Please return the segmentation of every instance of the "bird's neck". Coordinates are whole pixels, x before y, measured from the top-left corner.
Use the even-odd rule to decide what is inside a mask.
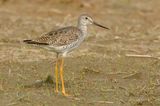
[[[87,36],[87,25],[84,25],[79,22],[78,24],[78,28],[82,31],[82,35],[85,37]]]

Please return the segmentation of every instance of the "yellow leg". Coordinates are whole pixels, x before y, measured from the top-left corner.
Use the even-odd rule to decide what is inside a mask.
[[[55,71],[55,75],[56,83],[56,87],[55,91],[57,94],[58,90],[58,59],[56,60]]]
[[[63,76],[63,67],[64,61],[65,60],[61,59],[60,70],[60,74],[62,86],[62,92],[64,96],[68,96],[68,94],[66,94],[65,89]]]

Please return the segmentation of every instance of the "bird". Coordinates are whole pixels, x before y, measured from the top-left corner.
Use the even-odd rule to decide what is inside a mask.
[[[78,47],[79,47],[82,42],[83,42],[87,35],[87,30],[88,26],[92,24],[103,28],[105,29],[109,29],[109,28],[102,25],[94,21],[92,17],[87,14],[81,14],[78,19],[78,21],[77,26],[69,26],[57,29],[58,30],[52,30],[47,33],[41,35],[41,36],[31,39],[23,40],[24,43],[38,46],[42,47],[47,50],[50,50],[56,53],[56,60],[54,74],[55,72],[55,92],[57,93],[59,92],[58,87],[58,85],[59,81],[58,76],[60,72],[61,85],[62,89],[61,90],[63,91],[61,91],[64,96],[69,96],[67,92],[66,94],[64,80],[63,75],[64,57],[66,57],[66,55]]]

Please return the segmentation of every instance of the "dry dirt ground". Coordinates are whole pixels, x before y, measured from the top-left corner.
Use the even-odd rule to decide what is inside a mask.
[[[160,106],[160,12],[160,0],[0,0],[0,106]],[[46,80],[49,75],[54,76],[55,54],[44,49],[24,44],[23,44],[22,40],[37,37],[44,33],[57,28],[70,25],[76,25],[77,21],[77,17],[82,13],[88,13],[98,22],[110,28],[112,30],[106,30],[93,26],[89,26],[89,31],[88,36],[84,43],[77,49],[66,57],[65,60],[64,73],[66,85],[66,91],[73,96],[69,98],[63,97],[61,93],[55,95],[54,88],[55,88],[54,84],[55,80],[52,81]]]

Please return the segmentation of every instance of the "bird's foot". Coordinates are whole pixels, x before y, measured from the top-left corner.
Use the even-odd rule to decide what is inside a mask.
[[[64,91],[62,91],[62,94],[67,97],[69,97],[71,96]]]
[[[59,93],[59,91],[57,90],[55,90],[55,93]]]

